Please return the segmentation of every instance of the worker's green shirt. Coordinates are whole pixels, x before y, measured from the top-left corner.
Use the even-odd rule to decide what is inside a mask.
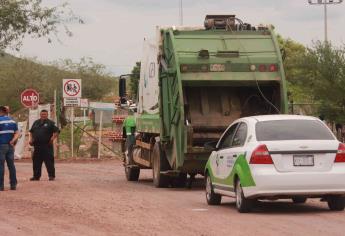
[[[131,135],[132,133],[132,128],[136,126],[135,121],[135,117],[133,116],[129,116],[124,120],[123,127],[125,128],[126,132],[127,135]]]

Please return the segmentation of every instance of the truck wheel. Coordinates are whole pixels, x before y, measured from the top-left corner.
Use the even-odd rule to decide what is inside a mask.
[[[327,200],[328,204],[328,205],[330,209],[330,210],[335,211],[343,211],[345,207],[345,197],[339,196],[332,196]]]
[[[306,202],[307,200],[307,198],[305,197],[299,196],[295,196],[297,197],[292,197],[292,199],[293,203],[298,204],[302,204]]]
[[[166,171],[170,169],[170,166],[168,162],[164,153],[163,151],[162,153],[161,147],[159,142],[154,143],[153,154],[153,182],[155,187],[160,188],[168,187],[170,182],[170,180],[169,176],[162,174],[161,171]]]
[[[236,187],[235,191],[236,195],[236,204],[237,210],[241,213],[246,213],[250,212],[254,202],[254,200],[249,199],[245,198],[242,187],[241,186],[239,178],[236,182]]]
[[[211,178],[209,175],[210,174],[206,174],[206,198],[208,205],[218,205],[222,202],[221,201],[222,196],[220,194],[216,194],[213,189]]]
[[[133,149],[134,149],[133,145],[128,145],[127,148],[125,155],[125,159],[124,163],[126,178],[129,181],[138,181],[140,173],[140,167],[130,166],[133,165]]]
[[[186,187],[187,177],[187,173],[179,173],[179,175],[178,176],[173,178],[172,181],[172,183],[173,187],[180,188]]]

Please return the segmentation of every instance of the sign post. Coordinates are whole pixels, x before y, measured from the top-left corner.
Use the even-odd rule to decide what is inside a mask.
[[[72,111],[71,109],[71,155],[73,159],[74,156],[74,107],[71,107]]]
[[[100,125],[99,132],[98,147],[98,159],[100,159],[101,151],[102,137],[103,121],[103,110],[101,110],[100,113]]]
[[[73,158],[74,156],[74,106],[78,106],[80,105],[81,91],[82,87],[81,86],[81,79],[63,79],[63,91],[64,105],[70,104],[71,108],[71,154]]]

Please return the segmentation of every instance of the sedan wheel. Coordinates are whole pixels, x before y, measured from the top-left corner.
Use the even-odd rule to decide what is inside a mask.
[[[236,183],[236,191],[235,189],[236,195],[236,206],[239,212],[241,213],[245,213],[250,212],[254,202],[254,200],[245,198],[243,192],[243,190],[240,183],[240,181],[239,179]]]
[[[345,197],[339,196],[332,196],[327,200],[328,204],[328,205],[330,209],[330,210],[335,211],[343,211],[345,207]]]
[[[218,194],[214,193],[213,187],[212,185],[211,178],[207,173],[206,178],[206,199],[208,204],[211,205],[218,205],[222,202],[221,201],[222,196]]]

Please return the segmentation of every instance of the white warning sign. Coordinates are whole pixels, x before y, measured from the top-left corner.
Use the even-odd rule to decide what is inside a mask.
[[[81,96],[81,79],[63,79],[63,97],[66,98],[80,98]]]

